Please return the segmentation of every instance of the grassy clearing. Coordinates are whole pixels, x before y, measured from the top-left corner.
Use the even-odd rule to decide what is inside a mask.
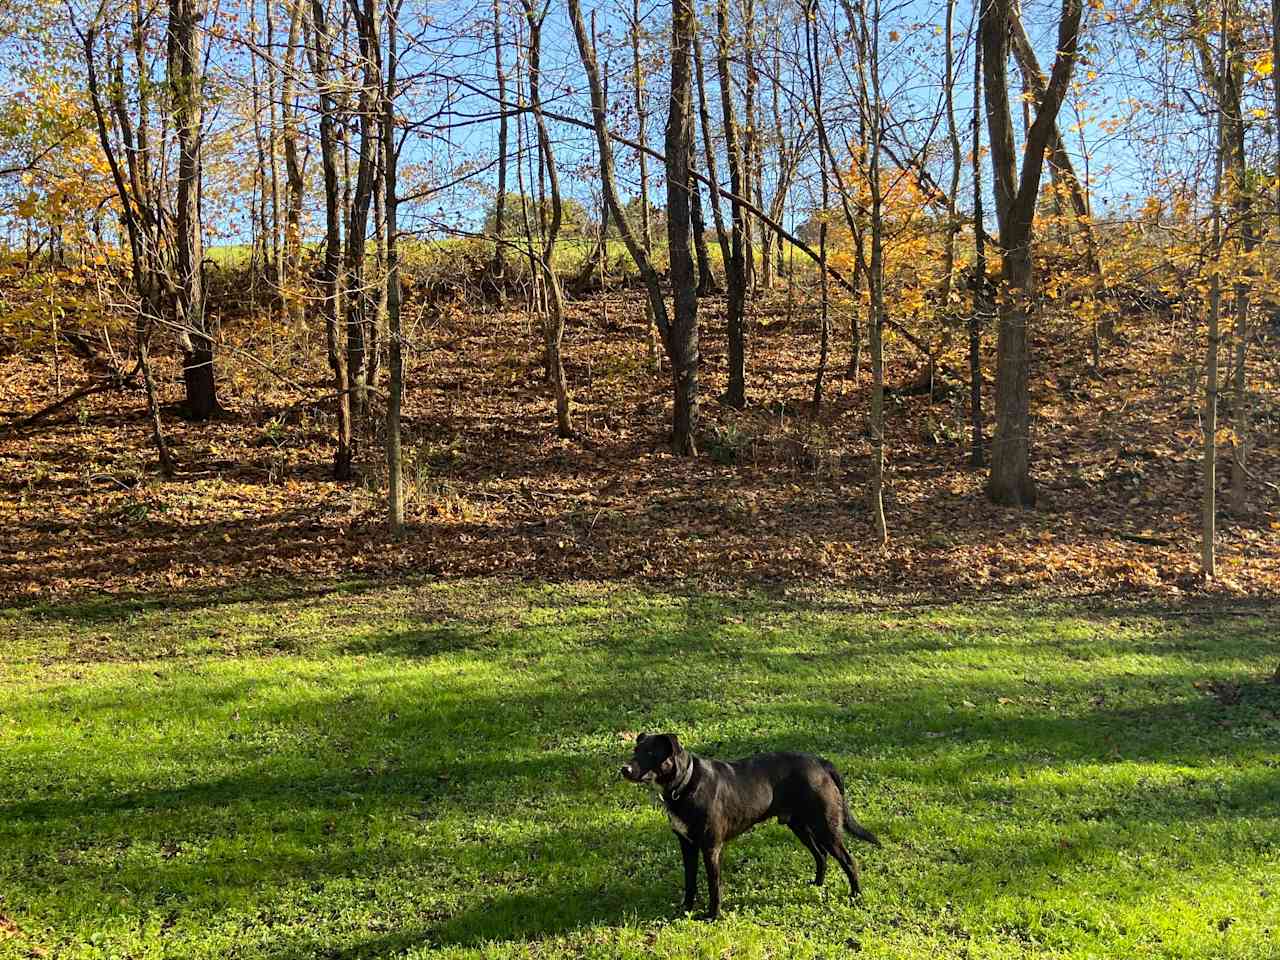
[[[587,584],[549,587],[471,581],[452,585],[96,601],[0,611],[0,957],[730,956],[1003,957],[1275,957],[1280,936],[1280,687],[1265,682],[1280,653],[1276,616],[1168,617],[1131,609],[955,607],[867,613],[835,594],[813,601],[669,594]],[[674,916],[681,884],[677,845],[649,794],[618,781],[616,770],[639,729],[677,729],[694,749],[729,757],[770,745],[822,751],[844,770],[857,816],[885,840],[883,851],[859,845],[866,899],[851,907],[837,871],[821,891],[808,886],[810,858],[785,829],[765,825],[727,849],[725,920],[713,926]]]

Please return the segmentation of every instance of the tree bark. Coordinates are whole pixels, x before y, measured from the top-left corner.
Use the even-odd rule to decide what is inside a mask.
[[[697,455],[699,354],[696,279],[690,248],[689,162],[692,137],[691,78],[691,46],[695,27],[692,0],[673,0],[671,58],[671,97],[665,139],[667,183],[667,227],[674,312],[668,344],[672,367],[675,402],[673,418],[672,448],[678,455]]]
[[[299,154],[300,127],[299,120],[300,107],[296,93],[296,74],[306,0],[287,0],[290,14],[290,21],[281,87],[281,144],[285,162],[285,217],[282,266],[280,284],[288,318],[296,336],[301,340],[305,327],[305,304],[302,275],[302,250],[301,219],[305,188],[304,175],[304,161]]]
[[[743,197],[746,190],[743,153],[739,144],[737,124],[732,99],[733,86],[730,70],[729,47],[730,42],[728,0],[717,0],[717,70],[720,89],[721,109],[730,179],[731,203],[731,226],[730,253],[725,265],[727,290],[726,310],[729,366],[729,381],[723,400],[727,405],[742,408],[746,405],[745,366],[746,342],[746,299],[749,280],[747,258],[747,226],[742,205],[738,198]]]
[[[174,125],[179,147],[176,222],[176,286],[173,316],[183,357],[187,415],[198,422],[209,419],[220,410],[216,391],[213,346],[207,327],[203,281],[203,244],[200,199],[203,120],[202,39],[199,23],[203,15],[196,0],[169,0],[168,61],[170,95],[172,99]]]
[[[497,177],[497,194],[495,200],[495,235],[500,239],[504,237],[509,133],[507,111],[501,110],[499,117],[498,166]],[[501,0],[493,0],[493,34],[495,69],[498,94],[501,102],[506,100],[506,77],[502,50],[503,46],[501,23]],[[497,242],[490,272],[502,298],[502,285],[505,275],[505,249],[503,243]]]
[[[986,238],[984,219],[981,168],[981,137],[982,63],[983,47],[982,22],[979,17],[975,23],[972,131],[972,169],[974,204],[974,238],[975,250],[972,286],[972,308],[968,326],[971,445],[969,459],[971,465],[980,468],[985,464],[985,451],[982,403],[981,333],[984,319],[990,314],[987,277]]]
[[[382,85],[378,31],[380,15],[378,0],[363,0],[363,5],[353,0],[350,7],[356,19],[361,79],[358,96],[359,116],[359,146],[355,184],[347,214],[346,244],[344,254],[344,279],[347,343],[347,367],[351,383],[353,410],[362,417],[368,409],[366,340],[366,327],[373,313],[374,301],[367,288],[365,270],[369,213],[377,177],[378,143],[381,138],[380,91]]]
[[[550,4],[537,11],[532,0],[522,0],[529,29],[529,49],[528,78],[531,109],[535,120],[539,149],[551,192],[551,215],[544,234],[541,258],[548,297],[547,308],[543,315],[543,328],[547,367],[555,397],[558,436],[566,438],[573,435],[568,388],[561,352],[564,331],[563,292],[553,264],[554,251],[563,216],[562,200],[558,173],[552,143],[542,110],[540,87],[541,32]],[[540,210],[540,218],[546,214]]]
[[[401,409],[403,393],[403,374],[401,306],[398,247],[398,203],[397,192],[398,153],[395,141],[395,109],[398,60],[397,37],[397,21],[400,4],[394,0],[388,4],[386,80],[382,98],[382,122],[385,204],[385,239],[387,262],[386,284],[389,366],[386,442],[388,470],[388,524],[393,537],[403,533],[405,518],[401,440]]]
[[[1028,322],[1033,309],[1035,290],[1031,247],[1033,222],[1046,149],[1075,64],[1082,10],[1081,0],[1063,0],[1059,23],[1057,55],[1051,76],[1025,139],[1021,171],[1017,170],[1006,64],[1012,0],[991,0],[982,9],[985,94],[1000,246],[1003,257],[1002,295],[1000,304],[996,382],[996,426],[987,491],[990,500],[1003,505],[1030,507],[1036,503],[1036,488],[1030,474],[1030,422]]]
[[[691,175],[689,182],[691,224],[697,264],[697,293],[699,297],[707,297],[719,292],[719,286],[714,275],[706,239],[706,225],[703,213],[700,187],[696,176]],[[691,171],[696,171],[696,138],[691,135],[690,146],[689,167]]]
[[[324,175],[326,214],[326,243],[322,271],[323,305],[330,367],[333,373],[338,425],[333,472],[335,480],[344,481],[351,479],[354,453],[351,421],[350,392],[346,352],[339,320],[342,314],[341,268],[342,250],[337,138],[335,128],[337,110],[329,68],[330,44],[327,15],[322,0],[311,0],[315,71],[319,93],[320,135],[321,157]]]

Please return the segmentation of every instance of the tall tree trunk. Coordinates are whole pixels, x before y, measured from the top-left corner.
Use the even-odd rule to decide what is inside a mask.
[[[870,338],[873,384],[871,405],[872,459],[871,510],[878,538],[882,546],[888,542],[887,520],[884,505],[885,441],[883,336],[886,307],[884,293],[884,241],[883,188],[880,177],[880,157],[883,141],[883,109],[879,58],[880,0],[874,0],[869,20],[866,0],[860,0],[860,44],[858,69],[861,90],[862,112],[868,119],[869,139],[865,163],[870,195],[870,260],[867,271],[870,305]]]
[[[640,26],[640,0],[632,0],[630,39],[632,47],[632,65],[634,104],[637,120],[637,141],[641,148],[638,154],[640,193],[641,241],[646,260],[652,253],[653,235],[650,212],[650,199],[648,173],[648,157],[644,150],[647,145],[647,110],[644,98],[644,74],[641,63],[639,34]],[[659,339],[665,342],[666,332],[660,329],[652,295],[646,302],[646,316],[650,365],[656,374],[659,370]],[[621,222],[619,211],[615,209],[615,216]]]
[[[737,124],[732,99],[733,86],[730,71],[729,47],[730,41],[728,0],[717,0],[717,68],[720,90],[722,117],[730,178],[731,204],[731,230],[730,255],[725,265],[728,297],[726,310],[728,342],[729,382],[723,401],[728,405],[740,408],[745,406],[746,297],[749,281],[747,259],[748,237],[743,208],[738,198],[743,198],[746,190],[743,153],[739,144]]]
[[[730,241],[723,214],[719,188],[720,181],[717,167],[715,147],[711,132],[711,123],[705,84],[703,56],[700,33],[695,29],[694,40],[694,62],[701,133],[708,178],[711,185],[709,193],[715,227],[723,264],[727,273],[731,259]]]
[[[532,0],[522,0],[529,28],[529,82],[530,105],[535,120],[540,154],[551,192],[551,215],[545,229],[541,259],[548,297],[547,309],[542,317],[547,366],[555,396],[557,433],[561,437],[573,436],[568,388],[561,352],[564,329],[563,294],[553,263],[555,245],[562,222],[563,210],[558,172],[551,140],[542,110],[540,85],[541,32],[550,4],[537,11]],[[545,216],[545,204],[540,204],[539,217]]]
[[[947,198],[947,218],[943,262],[943,291],[944,309],[949,312],[955,281],[955,253],[960,224],[956,211],[962,160],[954,106],[954,86],[956,81],[954,67],[954,16],[956,0],[947,0],[945,14],[945,44],[943,89],[948,138],[951,150],[951,186]]]
[[[671,59],[671,94],[665,141],[667,184],[667,227],[674,312],[668,346],[671,357],[675,400],[674,407],[672,445],[677,455],[697,455],[699,353],[696,280],[690,246],[689,162],[693,129],[691,91],[692,87],[691,50],[695,23],[691,0],[673,0]]]
[[[139,164],[145,164],[145,152],[140,156],[129,150],[133,143],[123,109],[116,110],[129,170],[128,177],[122,168],[109,131],[109,117],[113,115],[110,100],[104,98],[98,79],[97,62],[97,23],[81,33],[89,98],[99,143],[111,174],[119,204],[124,235],[128,242],[133,285],[138,298],[138,309],[134,330],[136,347],[146,390],[148,411],[162,475],[172,477],[174,465],[164,436],[157,393],[151,373],[148,350],[150,332],[162,316],[160,285],[154,259],[158,247],[150,233],[150,224],[157,224],[150,199],[149,177],[138,177]],[[141,5],[136,2],[133,6],[134,45],[139,65],[139,103],[138,144],[147,143],[148,109],[141,38],[142,20]],[[124,98],[123,82],[114,83],[114,98]]]
[[[981,137],[982,67],[983,42],[981,18],[976,18],[975,25],[972,132],[972,171],[974,202],[974,236],[975,250],[972,285],[973,297],[968,326],[971,445],[969,459],[972,466],[981,468],[985,462],[982,402],[981,335],[983,320],[991,313],[988,293],[981,169]]]
[[[207,420],[219,411],[215,382],[213,344],[207,328],[203,282],[203,243],[200,207],[201,147],[203,124],[202,43],[199,0],[170,0],[168,38],[169,89],[172,100],[174,126],[179,145],[176,222],[176,289],[174,319],[182,352],[187,414],[194,420]]]
[[[711,296],[719,291],[719,286],[714,275],[706,239],[706,224],[703,214],[700,185],[696,177],[691,175],[689,183],[691,222],[697,265],[697,293],[699,297]],[[696,136],[690,135],[690,154],[688,163],[691,173],[696,170]]]
[[[741,169],[742,197],[749,201],[753,200],[757,192],[754,180],[754,163],[756,155],[756,96],[758,77],[754,62],[755,52],[755,0],[741,0],[743,25],[744,100],[743,104],[745,128],[742,139],[742,158]],[[754,290],[758,279],[756,267],[754,240],[750,220],[744,223],[744,253],[749,289]]]
[[[1034,304],[1034,279],[1031,247],[1034,216],[1045,154],[1074,67],[1082,12],[1081,0],[1062,0],[1056,59],[1049,82],[1025,139],[1021,172],[1017,169],[1006,65],[1012,0],[992,0],[981,8],[985,91],[1000,247],[1003,257],[1003,292],[1000,299],[996,391],[996,427],[987,492],[994,503],[1015,506],[1034,506],[1037,494],[1030,473],[1030,420],[1028,323]]]
[[[280,307],[279,290],[282,261],[282,243],[280,215],[280,199],[279,160],[277,146],[279,131],[279,107],[278,96],[279,86],[278,69],[274,55],[275,17],[275,0],[269,0],[266,4],[266,24],[267,48],[272,54],[266,64],[269,110],[269,125],[268,148],[271,207],[271,271],[272,281],[275,286],[276,308]]]
[[[813,403],[816,411],[822,404],[823,387],[829,352],[829,283],[827,257],[828,219],[830,207],[830,180],[828,174],[828,157],[824,142],[820,142],[819,157],[821,185],[821,218],[819,228],[820,310],[820,354],[813,392]],[[806,66],[815,117],[822,117],[824,111],[823,100],[824,87],[817,42],[818,28],[816,0],[807,0],[804,6],[805,22],[804,26]],[[781,123],[776,121],[778,129],[781,135]],[[775,69],[775,99],[776,95],[776,73]],[[825,126],[822,135],[825,139]]]
[[[280,283],[289,322],[300,342],[304,333],[305,315],[302,269],[302,209],[305,189],[303,160],[299,154],[300,127],[299,120],[300,108],[296,93],[296,76],[306,0],[287,0],[290,19],[281,86],[281,145],[284,156],[286,178],[283,259]]]
[[[359,148],[356,177],[348,214],[344,263],[344,280],[347,338],[347,366],[352,388],[352,403],[355,414],[364,415],[368,407],[365,327],[373,312],[373,300],[367,288],[365,272],[368,220],[377,175],[378,143],[381,138],[380,93],[382,82],[379,55],[378,23],[381,17],[378,0],[364,0],[362,8],[353,4],[358,34],[360,85],[358,96],[359,114]]]
[[[333,471],[336,480],[343,481],[351,478],[354,453],[351,421],[350,392],[346,353],[339,321],[342,314],[341,266],[342,252],[338,145],[335,129],[337,109],[329,67],[330,39],[327,14],[322,0],[311,0],[315,71],[319,93],[320,143],[325,186],[326,222],[326,244],[322,270],[323,310],[327,335],[329,361],[332,371],[337,408],[338,432]]]
[[[395,141],[395,109],[398,60],[397,25],[400,3],[396,0],[388,2],[386,79],[382,99],[382,124],[385,202],[385,239],[387,262],[386,283],[389,365],[386,441],[388,472],[388,520],[391,534],[397,536],[402,533],[405,521],[404,491],[402,482],[401,413],[403,390],[403,373],[401,311],[398,247],[398,210],[397,185],[398,153]]]
[[[504,236],[509,135],[507,111],[501,106],[499,120],[497,191],[495,202],[495,235],[500,239]],[[501,0],[493,0],[493,33],[495,72],[499,103],[506,104],[506,77],[504,65],[502,31],[501,27],[502,15]],[[498,242],[495,247],[491,271],[501,299],[505,272],[504,243]]]
[[[386,179],[385,138],[380,130],[384,120],[380,89],[376,106],[380,115],[377,119],[376,174],[373,190],[375,257],[376,288],[373,306],[373,317],[366,324],[366,382],[370,390],[376,391],[387,337],[387,259],[385,193]]]
[[[1221,211],[1228,145],[1226,109],[1220,95],[1217,106],[1217,136],[1212,218],[1214,265],[1210,278],[1205,395],[1202,415],[1203,443],[1201,541],[1201,561],[1203,577],[1210,579],[1216,577],[1216,528],[1217,440],[1221,291],[1221,275],[1220,260],[1224,242]],[[1228,61],[1228,0],[1220,0],[1218,79],[1226,75]],[[1206,66],[1212,66],[1211,58],[1207,58]]]

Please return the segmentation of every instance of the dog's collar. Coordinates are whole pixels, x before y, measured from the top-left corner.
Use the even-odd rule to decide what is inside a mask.
[[[672,784],[665,792],[670,802],[677,802],[687,791],[693,777],[696,761],[694,756],[690,755],[685,771],[678,781]]]

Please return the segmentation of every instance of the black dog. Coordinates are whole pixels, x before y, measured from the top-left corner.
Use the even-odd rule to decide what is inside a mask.
[[[730,762],[703,758],[686,751],[675,734],[641,735],[637,737],[633,758],[621,769],[622,777],[637,783],[654,783],[662,788],[662,802],[682,848],[685,880],[684,910],[692,909],[696,894],[699,851],[706,866],[709,892],[708,919],[717,918],[720,906],[720,863],[723,844],[773,816],[792,830],[813,856],[816,864],[814,885],[823,884],[828,855],[834,856],[846,874],[854,898],[860,893],[857,866],[841,840],[843,831],[879,847],[879,840],[852,817],[845,797],[842,778],[829,761],[812,755],[789,752],[768,753]]]

